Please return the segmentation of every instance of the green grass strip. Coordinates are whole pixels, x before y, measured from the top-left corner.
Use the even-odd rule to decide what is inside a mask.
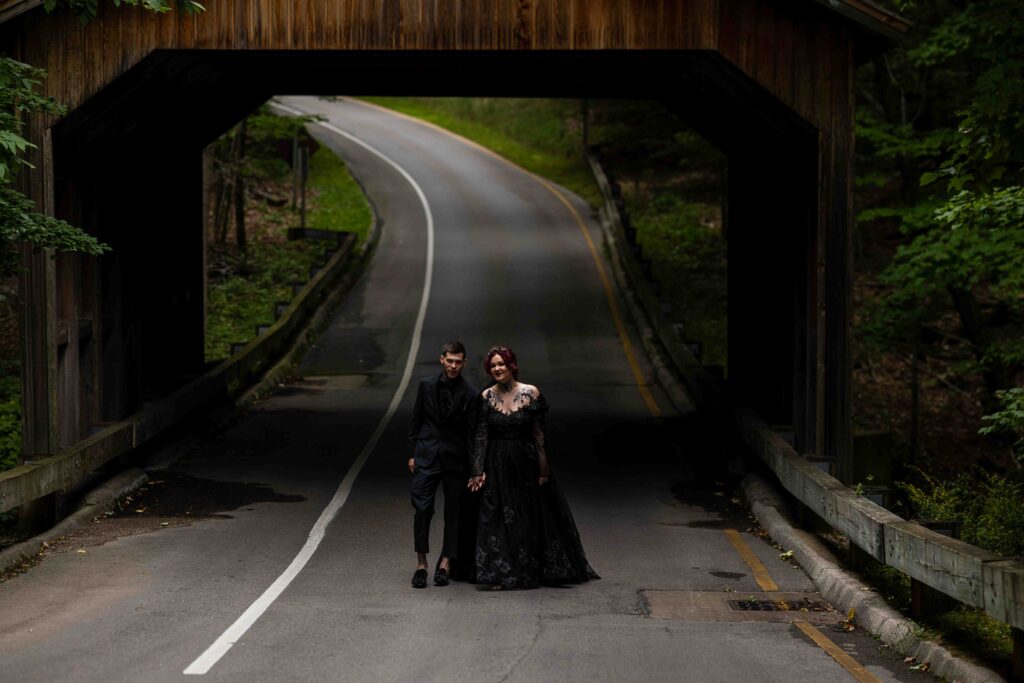
[[[474,141],[529,171],[555,182],[579,195],[593,205],[601,205],[600,193],[581,150],[580,105],[578,100],[549,100],[506,98],[438,98],[372,97],[365,100],[427,121]]]
[[[231,345],[254,339],[257,325],[274,323],[276,302],[289,302],[293,296],[290,283],[308,281],[311,267],[324,263],[324,243],[311,241],[252,243],[233,276],[208,288],[207,328],[205,356],[208,363],[229,358]],[[307,215],[306,225],[310,228],[354,232],[360,240],[365,240],[372,218],[370,207],[357,182],[353,179],[343,161],[327,148],[322,147],[311,157],[309,184],[312,209]],[[289,209],[267,210],[268,220],[281,224],[282,228],[300,223],[298,214]]]

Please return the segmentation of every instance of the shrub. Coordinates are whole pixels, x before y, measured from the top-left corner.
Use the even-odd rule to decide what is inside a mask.
[[[0,472],[15,467],[21,448],[21,402],[20,398],[21,390],[20,378],[15,368],[14,373],[4,370],[0,370]]]
[[[961,540],[997,553],[1009,556],[1024,556],[1024,485],[1004,475],[992,473],[983,473],[975,479],[966,473],[951,481],[942,481],[919,471],[925,482],[922,488],[907,482],[898,483],[899,488],[906,492],[915,515],[922,519],[945,520],[959,520],[961,524]]]

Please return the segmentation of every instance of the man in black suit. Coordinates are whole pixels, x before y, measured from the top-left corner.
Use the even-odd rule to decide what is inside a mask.
[[[444,542],[433,580],[438,587],[447,585],[455,564],[459,562],[460,535],[463,549],[473,532],[473,521],[462,503],[468,498],[469,456],[477,412],[478,392],[461,375],[466,359],[466,350],[459,341],[444,343],[440,360],[442,371],[436,376],[420,380],[409,436],[410,457],[407,464],[413,475],[411,497],[414,510],[414,536],[417,567],[412,580],[412,587],[426,588],[429,529],[434,510],[434,501],[437,488],[442,484],[444,491]],[[471,557],[464,557],[462,564],[473,561]],[[468,578],[456,572],[454,578]]]

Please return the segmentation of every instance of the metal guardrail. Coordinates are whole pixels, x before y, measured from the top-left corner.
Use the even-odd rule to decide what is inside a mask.
[[[1024,629],[1024,564],[959,541],[903,519],[857,493],[804,458],[752,411],[731,404],[720,381],[708,372],[675,335],[630,248],[616,196],[608,178],[595,154],[587,153],[591,167],[604,199],[602,224],[611,249],[660,342],[672,360],[698,403],[715,405],[729,414],[744,442],[768,465],[788,492],[871,557],[967,605],[983,609],[986,613],[1016,629],[1015,642],[1022,642],[1019,629]]]
[[[329,294],[350,260],[356,241],[355,233],[339,233],[342,237],[333,256],[298,292],[273,325],[215,368],[146,408],[55,455],[39,459],[0,473],[0,512],[5,512],[52,493],[73,487],[91,470],[150,441],[181,420],[204,408],[222,405],[242,392],[252,380],[282,357]]]

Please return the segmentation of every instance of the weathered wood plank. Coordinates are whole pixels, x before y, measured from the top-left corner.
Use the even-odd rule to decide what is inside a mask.
[[[999,555],[983,550],[907,521],[889,522],[885,529],[885,563],[964,603],[977,607],[985,607],[982,572],[984,563],[1003,559]]]
[[[1018,629],[1024,629],[1024,563],[1016,560],[999,560],[982,563],[982,571],[984,602],[984,609],[989,615]]]
[[[832,526],[843,533],[858,547],[880,561],[885,561],[885,529],[888,524],[904,522],[901,518],[848,489],[841,483],[798,454],[779,436],[767,428],[744,430],[748,443],[774,471],[783,487],[810,509]]]
[[[129,451],[133,445],[133,430],[130,422],[123,422],[113,426],[81,442],[71,449],[61,454],[38,459],[0,474],[0,512],[4,512],[24,505],[56,491],[69,488],[79,481],[85,473],[121,454]]]
[[[208,5],[206,12],[195,17],[172,13],[160,17],[136,7],[101,8],[99,30],[107,42],[108,23],[119,26],[121,63],[103,58],[96,76],[88,79],[65,77],[63,68],[50,71],[60,75],[60,84],[50,84],[51,94],[73,108],[157,48],[278,49],[345,49],[490,50],[719,49],[727,58],[772,88],[780,58],[769,57],[785,41],[804,51],[796,61],[801,74],[787,74],[781,86],[791,89],[795,83],[805,89],[797,99],[781,90],[780,99],[793,104],[804,117],[821,124],[815,113],[818,73],[811,72],[824,56],[817,51],[819,30],[845,20],[815,6],[796,10],[775,0],[510,0],[345,0],[329,3],[304,0],[223,0]],[[66,40],[54,40],[55,32],[78,22],[66,17],[48,17],[34,25],[26,21],[26,41],[45,45],[48,52],[64,50],[72,62],[80,57],[78,49]]]
[[[767,3],[760,3],[757,8],[756,19],[756,55],[754,67],[756,78],[761,85],[772,91],[776,91],[776,73],[775,64],[780,25],[783,21],[777,16],[775,7]]]

